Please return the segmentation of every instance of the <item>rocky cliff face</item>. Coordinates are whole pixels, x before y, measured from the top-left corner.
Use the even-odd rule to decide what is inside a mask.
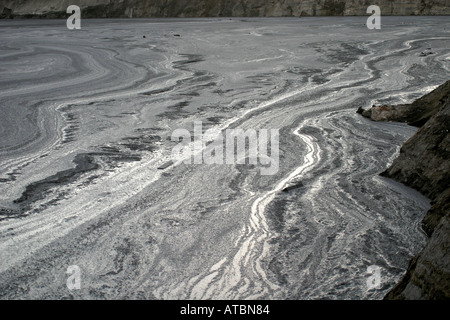
[[[66,8],[72,4],[78,5],[82,10],[82,14],[85,18],[164,17],[239,17],[294,16],[319,16],[366,15],[367,7],[374,3],[364,0],[259,0],[76,0],[0,0],[0,17],[4,18],[27,17],[58,18],[67,17]],[[380,6],[382,15],[450,15],[448,0],[435,0],[431,1],[421,0],[380,0],[375,3]]]
[[[392,178],[418,190],[432,200],[432,208],[427,212],[423,221],[423,228],[430,238],[428,243],[421,253],[412,260],[404,277],[387,295],[385,299],[450,299],[450,133],[450,80],[429,94],[408,105],[392,106],[381,111],[379,106],[375,106],[370,110],[360,111],[364,115],[379,120],[404,121],[417,124],[426,121],[419,131],[402,146],[398,157],[382,175]]]
[[[450,100],[448,96],[445,103],[440,109],[402,148],[400,155],[383,175],[391,177],[420,191],[431,199],[434,204],[423,220],[423,228],[431,238],[424,249],[411,263],[406,275],[398,285],[388,294],[387,298],[394,299],[450,299],[450,293],[450,163]]]

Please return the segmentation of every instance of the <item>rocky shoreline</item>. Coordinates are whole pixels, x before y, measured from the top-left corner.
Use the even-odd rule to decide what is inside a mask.
[[[289,17],[312,16],[366,16],[369,3],[362,1],[327,0],[323,1],[313,0],[287,0],[277,1],[255,0],[126,0],[111,1],[107,0],[81,0],[76,3],[81,8],[83,18],[139,18],[162,17]],[[67,18],[66,8],[73,3],[67,0],[0,0],[0,18],[6,19],[19,18]],[[398,1],[386,0],[381,0],[376,3],[380,8],[382,15],[402,16],[407,15],[450,15],[450,9],[446,0],[437,0],[427,4],[421,0],[402,0]]]
[[[430,238],[424,249],[411,260],[406,273],[397,285],[386,295],[384,299],[450,299],[450,187],[449,183],[450,179],[450,80],[428,94],[418,99],[411,104],[374,106],[367,110],[360,108],[357,112],[375,121],[399,121],[420,127],[417,133],[406,142],[402,147],[399,155],[388,169],[380,174],[398,181],[419,191],[432,200],[432,207],[426,214],[422,222],[423,229]]]

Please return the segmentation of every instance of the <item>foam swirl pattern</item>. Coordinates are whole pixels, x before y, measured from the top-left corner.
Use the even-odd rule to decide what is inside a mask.
[[[379,175],[416,129],[402,124],[370,122],[355,113],[357,107],[381,103],[409,102],[448,79],[450,58],[449,23],[445,17],[384,17],[381,30],[367,30],[364,17],[341,18],[269,19],[83,20],[82,30],[68,31],[63,20],[33,21],[1,21],[0,48],[0,295],[1,299],[61,299],[379,299],[400,279],[409,261],[425,244],[426,238],[419,225],[430,201],[414,191]],[[168,164],[175,143],[170,140],[172,131],[181,127],[192,130],[193,122],[201,120],[204,128],[279,129],[280,165],[276,175],[261,176],[258,165]],[[82,272],[80,290],[67,290],[68,266],[77,264]],[[381,288],[367,288],[367,268],[372,265],[381,267]],[[420,56],[420,52],[431,45],[434,55]]]

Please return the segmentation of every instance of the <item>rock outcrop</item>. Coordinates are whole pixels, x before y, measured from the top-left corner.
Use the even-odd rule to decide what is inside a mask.
[[[430,238],[426,246],[411,262],[406,273],[400,282],[386,295],[385,299],[450,299],[450,133],[450,80],[446,83],[409,105],[380,107],[375,106],[368,110],[357,110],[362,114],[374,120],[381,121],[385,120],[405,122],[416,125],[424,123],[415,135],[408,140],[402,147],[399,155],[388,169],[380,175],[392,178],[421,192],[432,200],[432,207],[426,214],[422,222],[423,229]]]
[[[449,96],[450,88],[450,81],[448,81],[431,92],[418,99],[411,104],[392,105],[372,106],[372,108],[365,110],[361,108],[358,109],[358,113],[375,121],[391,121],[404,122],[414,126],[420,127],[426,123],[433,115],[437,113]]]
[[[67,17],[66,8],[73,3],[81,8],[83,18],[120,18],[133,17],[137,18],[150,17],[264,17],[273,16],[277,17],[284,16],[342,16],[367,15],[366,10],[371,3],[367,1],[353,0],[224,0],[76,0],[0,0],[0,17],[5,18],[58,18]],[[420,0],[379,0],[376,4],[380,7],[382,15],[450,15],[450,10],[447,0],[424,1]]]

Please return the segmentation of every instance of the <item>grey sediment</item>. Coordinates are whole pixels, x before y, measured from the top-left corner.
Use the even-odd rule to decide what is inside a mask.
[[[18,199],[14,200],[14,203],[22,205],[27,208],[29,204],[43,197],[49,189],[55,186],[70,183],[77,179],[80,175],[86,172],[97,169],[100,166],[95,162],[92,154],[81,153],[76,155],[73,161],[76,164],[75,168],[64,170],[38,181],[32,183],[28,185],[22,195]]]
[[[24,191],[21,196],[13,201],[13,203],[18,205],[21,209],[10,209],[4,208],[0,209],[0,220],[7,218],[18,218],[27,214],[31,209],[31,205],[35,202],[44,199],[51,189],[72,183],[80,178],[84,174],[96,170],[100,168],[100,164],[96,161],[96,157],[106,157],[112,160],[122,162],[137,161],[141,161],[141,156],[134,154],[126,154],[122,152],[113,152],[100,152],[80,153],[75,156],[73,160],[75,167],[57,172],[57,173],[40,180],[31,183],[26,186]],[[97,177],[95,176],[88,180],[91,182]]]

